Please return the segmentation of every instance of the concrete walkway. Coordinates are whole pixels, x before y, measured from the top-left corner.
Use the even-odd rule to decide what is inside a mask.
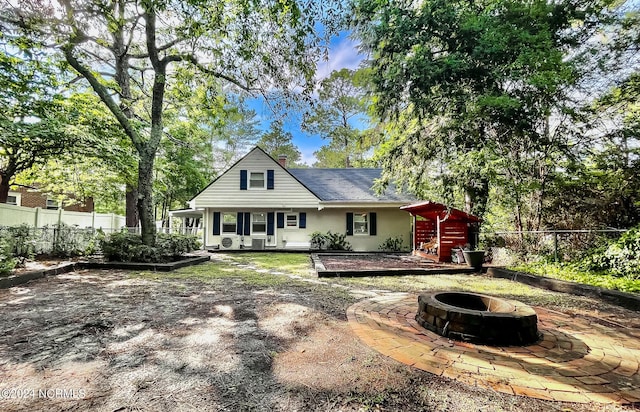
[[[417,295],[380,296],[360,301],[349,308],[347,314],[351,328],[362,341],[383,354],[406,364],[437,375],[506,393],[556,401],[587,403],[591,402],[624,404],[640,402],[640,331],[613,326],[604,326],[537,307],[538,327],[543,337],[538,343],[523,347],[492,347],[449,340],[421,327],[414,319],[417,308]]]

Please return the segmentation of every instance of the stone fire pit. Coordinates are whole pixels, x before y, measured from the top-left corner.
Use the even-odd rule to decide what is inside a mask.
[[[457,292],[436,292],[419,295],[418,300],[419,307],[415,318],[420,325],[442,336],[452,339],[499,346],[512,345],[526,345],[536,342],[539,338],[537,327],[537,316],[535,311],[527,305],[517,301],[500,299],[495,297],[480,294]]]

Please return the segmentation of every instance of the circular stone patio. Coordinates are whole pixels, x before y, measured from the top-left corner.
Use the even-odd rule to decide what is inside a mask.
[[[406,364],[440,376],[506,393],[556,401],[574,402],[625,403],[640,402],[640,333],[634,330],[600,325],[535,306],[538,317],[538,328],[543,337],[539,342],[526,346],[493,347],[450,340],[421,327],[414,319],[418,306],[417,295],[396,294],[391,296],[374,298],[361,301],[348,308],[347,315],[351,328],[363,342],[385,355]]]

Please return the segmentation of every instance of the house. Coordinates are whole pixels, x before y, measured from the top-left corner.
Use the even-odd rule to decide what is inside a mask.
[[[8,193],[6,204],[17,206],[55,210],[61,208],[66,211],[83,212],[94,212],[94,202],[92,197],[86,198],[79,202],[72,193],[68,196],[75,201],[69,202],[61,207],[57,200],[50,197],[40,191],[38,187],[12,186]]]
[[[257,146],[211,183],[191,200],[189,211],[176,211],[174,216],[202,213],[204,225],[203,243],[206,249],[293,249],[308,250],[310,246],[310,235],[317,231],[322,232],[345,233],[354,251],[376,251],[384,240],[390,237],[402,236],[408,247],[411,237],[411,217],[399,207],[415,200],[409,196],[396,193],[393,187],[388,188],[385,194],[377,196],[372,189],[375,179],[380,177],[381,169],[286,169],[285,159],[275,160]]]

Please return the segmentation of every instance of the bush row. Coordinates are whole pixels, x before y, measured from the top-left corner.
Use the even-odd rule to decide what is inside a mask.
[[[35,255],[44,253],[56,257],[65,258],[91,255],[101,251],[109,261],[165,262],[174,260],[179,256],[199,248],[200,244],[195,236],[175,234],[159,234],[153,247],[143,245],[140,235],[130,233],[126,230],[108,235],[100,230],[82,229],[63,224],[36,229],[26,225],[0,228],[0,275],[7,275],[15,268],[23,265],[28,260],[33,259]],[[42,244],[50,245],[43,251]]]
[[[156,240],[155,246],[149,246],[142,243],[142,239],[140,235],[124,230],[123,231],[100,237],[99,241],[101,249],[105,258],[110,261],[133,262],[166,262],[174,260],[184,254],[200,248],[200,243],[196,237],[191,235],[171,234],[158,234]]]

